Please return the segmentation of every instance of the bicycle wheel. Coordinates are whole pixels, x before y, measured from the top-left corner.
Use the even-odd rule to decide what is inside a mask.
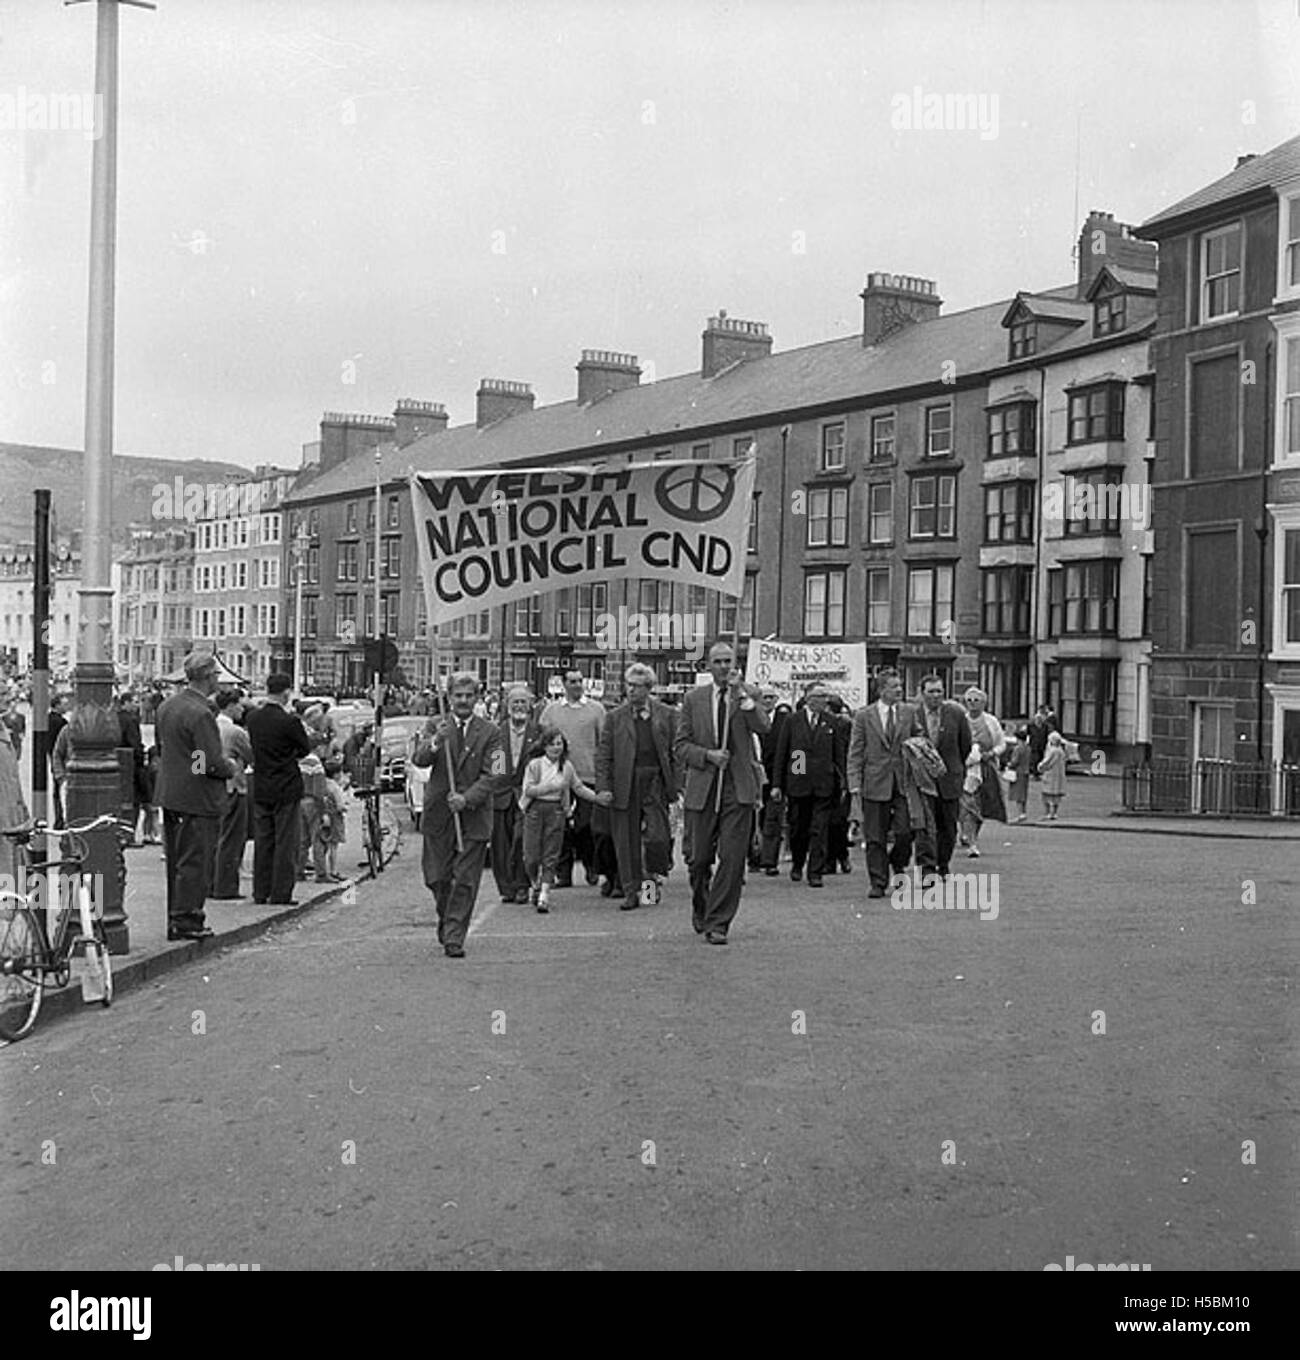
[[[382,831],[380,826],[376,800],[367,800],[365,827],[365,845],[370,874],[372,878],[382,871],[383,863],[381,856]]]
[[[20,1039],[31,1031],[39,1012],[43,991],[43,963],[45,952],[43,937],[39,923],[30,909],[10,897],[0,900],[0,1039],[12,1041]]]
[[[392,807],[385,802],[380,808],[380,856],[382,865],[389,863],[397,854],[401,846],[402,834],[401,824]]]

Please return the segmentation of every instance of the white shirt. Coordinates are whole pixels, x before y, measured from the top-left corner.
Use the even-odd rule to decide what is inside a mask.
[[[897,707],[888,704],[882,699],[877,701],[877,706],[882,727],[888,734],[890,719],[891,709]]]

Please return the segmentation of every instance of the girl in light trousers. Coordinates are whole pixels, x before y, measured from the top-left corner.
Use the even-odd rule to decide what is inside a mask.
[[[523,818],[523,855],[525,869],[531,884],[529,901],[539,913],[549,913],[549,894],[555,880],[556,867],[562,849],[565,823],[572,808],[574,796],[606,807],[613,801],[612,793],[598,794],[581,780],[568,756],[567,740],[557,728],[546,728],[541,735],[539,743],[542,753],[528,762],[523,780],[520,801]]]

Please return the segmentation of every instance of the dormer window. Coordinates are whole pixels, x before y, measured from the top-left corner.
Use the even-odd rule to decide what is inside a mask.
[[[1094,336],[1100,336],[1118,333],[1125,329],[1126,321],[1126,295],[1121,291],[1106,296],[1098,297],[1094,303]]]
[[[1010,328],[1010,359],[1014,360],[1029,357],[1036,353],[1037,343],[1037,324],[1031,317],[1014,322]]]

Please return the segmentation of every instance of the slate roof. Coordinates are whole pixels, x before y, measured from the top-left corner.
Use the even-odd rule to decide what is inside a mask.
[[[1183,217],[1300,176],[1300,135],[1258,156],[1152,217],[1135,230],[1138,235],[1147,236],[1161,233],[1153,229],[1163,228]]]
[[[689,433],[731,424],[737,436],[786,413],[876,398],[882,404],[900,392],[937,388],[949,361],[962,384],[1008,366],[1007,333],[1001,324],[1010,302],[1004,300],[907,326],[875,346],[863,347],[860,334],[823,342],[734,365],[711,378],[688,374],[618,391],[584,406],[574,400],[537,407],[481,428],[469,423],[430,434],[400,448],[391,442],[379,445],[379,475],[384,486],[405,479],[410,471],[439,472],[556,461],[567,453],[586,464],[606,445],[614,456],[628,451],[617,446],[630,441],[678,443]],[[373,490],[377,471],[373,448],[300,483],[285,499],[288,505]],[[1090,325],[1081,327],[1037,357],[1094,343]],[[1028,295],[1059,315],[1073,286]],[[1091,319],[1091,308],[1077,301],[1069,310],[1070,319]],[[1123,333],[1132,339],[1137,326]]]

